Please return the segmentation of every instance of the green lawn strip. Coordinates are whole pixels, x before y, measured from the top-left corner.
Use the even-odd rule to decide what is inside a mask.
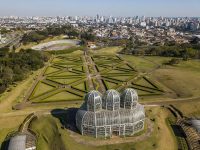
[[[71,57],[67,56],[63,56],[62,59],[68,61],[77,62],[81,62],[82,61],[81,56],[76,57],[78,56]]]
[[[114,79],[106,76],[102,76],[103,80],[105,80],[116,83],[120,83],[119,84],[123,82],[124,81]]]
[[[138,72],[132,69],[127,69],[119,67],[117,67],[113,69],[123,72]]]
[[[130,72],[116,73],[107,72],[102,74],[105,76],[112,77],[118,76],[121,77],[126,76],[130,76],[135,77],[137,74],[134,72]]]
[[[111,56],[110,58],[106,58],[105,60],[105,58],[103,59],[100,58],[95,60],[97,63],[101,62],[101,60],[102,60],[106,63],[117,63],[121,62],[121,60],[112,58]]]
[[[156,92],[160,92],[163,93],[163,91],[159,89],[152,88],[143,86],[144,85],[139,85],[132,83],[133,86],[137,88],[140,88],[152,91]]]
[[[141,78],[140,79],[136,81],[135,80],[133,84],[146,87],[154,89],[157,89],[157,87],[156,87],[151,84],[143,77]]]
[[[60,101],[73,100],[82,100],[83,97],[85,93],[80,91],[77,91],[69,89],[57,89],[53,91],[42,95],[37,97],[33,99],[30,100],[34,103],[39,103],[54,102]],[[67,93],[69,94],[64,94],[62,92]],[[62,94],[60,94],[58,93],[62,93]],[[72,96],[73,94],[73,98]],[[57,95],[58,94],[60,95]]]
[[[159,92],[160,94],[160,91],[155,91],[155,89],[146,88],[139,86],[141,87],[133,85],[131,86],[134,87],[136,89],[140,90],[151,93],[155,93]]]
[[[86,90],[88,93],[89,91],[89,85],[87,81],[84,82]]]
[[[119,64],[119,62],[111,61],[110,61],[98,60],[100,61],[96,61],[95,64],[103,66],[103,65],[106,66],[112,66],[118,64]]]
[[[53,65],[58,67],[62,69],[67,68],[71,68],[75,66],[79,65],[81,64],[53,64]]]
[[[162,88],[156,84],[151,80],[146,77],[143,77],[143,78],[133,83],[133,84],[141,86],[147,87],[151,89],[155,89],[161,92],[164,92]]]
[[[54,89],[54,90],[44,93],[38,96],[31,99],[30,100],[30,101],[35,102],[37,102],[42,101],[42,100],[52,96],[64,90],[62,89]]]
[[[75,73],[80,75],[84,75],[86,74],[82,71],[77,70],[74,68],[75,69],[71,69],[73,70],[69,72]]]
[[[51,81],[44,79],[46,80],[42,80],[41,82],[48,85],[53,87],[56,88],[57,86],[57,84],[56,83],[52,83]]]
[[[60,72],[53,75],[51,75],[51,77],[54,76],[73,76],[80,75],[80,73],[77,73],[76,71],[76,73],[72,71],[64,71],[64,70]]]
[[[51,64],[51,66],[55,68],[62,69],[67,68],[56,64]]]
[[[98,65],[98,67],[103,67],[106,69],[99,71],[102,73],[106,73],[113,70],[119,70],[116,68],[124,64],[120,63],[119,64],[111,65]]]
[[[82,72],[83,73],[84,72],[82,64],[81,66],[76,66],[72,67],[72,69],[78,71],[78,72]]]
[[[116,75],[112,74],[114,75],[110,75],[107,77],[114,79],[125,82],[126,81],[128,81],[134,78],[134,76],[129,74],[122,74],[118,75],[114,74]]]
[[[78,96],[72,93],[66,91],[62,91],[62,92],[56,94],[52,96],[48,97],[47,98],[42,100],[41,102],[40,100],[40,103],[53,102],[69,101],[71,101],[82,100],[82,96]]]
[[[112,88],[116,89],[114,87],[119,84],[117,83],[106,80],[104,80],[104,82],[108,91],[108,89],[114,89]]]
[[[138,93],[139,96],[148,96],[159,95],[163,94],[161,92],[148,90],[143,88],[139,88],[134,86],[127,86],[126,88],[126,86],[122,89],[127,88],[131,88],[135,89]]]
[[[120,68],[118,69],[130,70],[134,70],[135,71],[134,67],[132,67],[132,66],[128,64],[125,64],[123,65],[117,68]]]
[[[55,72],[49,73],[51,74],[46,74],[46,76],[53,76],[59,74],[63,72],[62,68],[61,70],[59,70]]]
[[[63,67],[56,64],[51,64],[51,68],[52,67],[59,69],[63,69]]]
[[[61,65],[65,65],[69,64],[70,65],[74,65],[81,64],[83,62],[81,61],[69,61],[63,60],[63,61],[58,63],[54,63],[54,64]]]
[[[78,78],[73,77],[69,78],[63,77],[59,78],[53,77],[55,78],[52,77],[47,79],[50,80],[54,82],[56,82],[60,84],[71,84],[82,79],[83,78],[77,77]]]
[[[53,66],[51,66],[47,68],[44,74],[46,75],[59,71],[60,69],[52,67]]]
[[[92,81],[94,85],[95,89],[95,90],[99,90],[100,86],[98,81],[97,80],[93,78]]]
[[[159,87],[151,81],[149,81],[151,80],[145,77],[144,78],[145,80],[154,87],[158,89],[159,89]]]
[[[79,80],[70,84],[73,86],[75,86],[82,83],[86,80],[86,77],[84,76],[80,76],[80,80]]]
[[[97,66],[99,72],[102,72],[109,71],[108,68],[109,67],[105,67]]]
[[[65,60],[63,59],[62,61],[54,63],[59,65],[68,64],[80,64],[82,62],[80,61],[75,61]]]
[[[110,70],[112,71],[107,72],[108,74],[112,73],[113,74],[117,74],[130,73],[128,71],[124,72],[126,71],[115,69]]]
[[[73,89],[79,90],[83,92],[87,92],[86,89],[84,81],[83,83],[77,84],[79,85],[72,86]]]
[[[56,57],[55,57],[52,62],[53,63],[62,62],[64,60],[62,58]]]
[[[36,97],[43,94],[44,93],[50,92],[51,91],[55,89],[56,88],[48,84],[46,84],[43,82],[38,82],[38,83],[34,89],[30,97],[31,98]]]

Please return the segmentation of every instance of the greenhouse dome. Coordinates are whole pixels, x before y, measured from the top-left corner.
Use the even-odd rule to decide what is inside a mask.
[[[102,99],[102,105],[103,109],[110,110],[118,110],[120,107],[120,94],[115,90],[107,90]]]
[[[116,135],[120,136],[133,135],[138,132],[144,129],[145,115],[145,111],[143,106],[138,103],[137,94],[136,90],[130,89],[126,89],[122,94],[122,98],[127,98],[126,102],[127,101],[132,100],[131,102],[137,103],[133,106],[135,107],[128,106],[128,104],[132,105],[132,103],[128,103],[126,108],[120,106],[120,97],[118,92],[114,90],[110,90],[106,92],[104,96],[102,101],[103,105],[102,109],[99,109],[95,111],[91,111],[86,108],[91,108],[90,104],[93,106],[96,104],[100,105],[101,97],[100,99],[101,95],[100,93],[96,91],[92,91],[87,94],[85,98],[85,102],[81,108],[77,111],[76,118],[76,125],[82,135],[88,135],[96,137],[112,137],[113,134]],[[111,103],[112,105],[107,104],[103,104],[106,102],[107,103]],[[116,104],[118,108],[114,110]],[[104,106],[113,106],[108,109],[109,108]],[[97,102],[94,100],[94,99],[98,98]],[[130,93],[133,94],[129,98]],[[90,99],[92,103],[90,103]]]
[[[102,109],[102,101],[101,94],[97,91],[90,91],[87,95],[86,93],[85,100],[85,104],[88,111],[97,111]]]
[[[125,90],[124,90],[121,95],[120,104],[121,108],[128,109],[133,109],[135,106],[136,108],[136,106],[138,102],[138,95],[136,91],[136,90],[129,88]]]

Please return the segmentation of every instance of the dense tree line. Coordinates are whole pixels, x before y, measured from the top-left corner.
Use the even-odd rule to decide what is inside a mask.
[[[200,44],[196,43],[195,44],[191,43],[185,44],[178,44],[170,42],[168,42],[163,46],[139,46],[131,41],[132,40],[129,40],[124,48],[121,52],[121,53],[125,54],[142,55],[162,56],[169,57],[180,57],[186,60],[189,58],[200,58]]]
[[[58,26],[54,25],[54,26],[47,27],[46,29],[42,30],[38,30],[30,32],[24,35],[23,39],[22,37],[22,41],[25,45],[26,44],[30,42],[36,42],[38,43],[43,40],[49,36],[57,36],[63,34],[65,34],[69,36],[69,38],[79,37],[77,36],[79,36],[79,32],[73,27],[69,25]]]
[[[9,52],[9,49],[7,48],[1,48],[0,51],[0,93],[4,92],[8,86],[12,84],[17,81],[20,81],[26,78],[30,73],[30,72],[38,69],[44,66],[44,62],[49,60],[49,54],[43,52],[31,50],[30,49],[26,50],[21,50],[21,51],[17,53],[13,52]]]

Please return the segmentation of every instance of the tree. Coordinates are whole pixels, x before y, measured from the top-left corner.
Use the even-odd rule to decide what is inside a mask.
[[[12,69],[8,67],[5,67],[3,73],[2,80],[4,85],[7,85],[13,82],[13,77],[14,75]]]

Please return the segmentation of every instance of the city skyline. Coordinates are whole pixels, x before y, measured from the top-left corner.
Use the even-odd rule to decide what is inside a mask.
[[[2,1],[0,7],[0,16],[94,16],[97,14],[107,16],[114,16],[129,17],[138,16],[157,17],[161,16],[166,17],[200,17],[200,11],[197,6],[200,6],[200,1],[196,0],[189,1],[187,0],[150,0],[152,1],[146,0],[137,1],[125,0],[121,1],[117,0],[118,1],[110,0],[109,1],[103,0],[99,1],[91,0],[84,0],[84,2],[81,0],[69,1],[67,2],[63,0],[59,0],[55,1],[51,0],[45,0],[41,1],[37,0],[18,0],[17,3],[12,0],[8,0],[6,1]]]

